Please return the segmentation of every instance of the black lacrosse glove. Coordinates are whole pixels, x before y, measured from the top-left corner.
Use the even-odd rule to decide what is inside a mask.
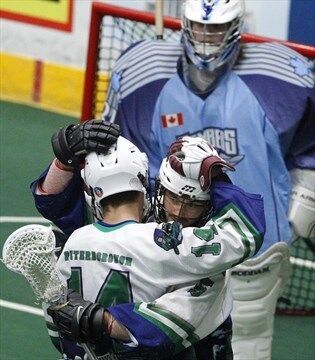
[[[69,288],[67,296],[67,303],[58,309],[55,305],[50,306],[46,312],[52,317],[54,324],[57,326],[60,333],[64,338],[74,340],[80,343],[95,343],[99,341],[111,341],[105,331],[104,314],[105,309],[101,308],[99,304],[84,300],[80,294]]]
[[[60,129],[52,136],[51,141],[53,150],[56,157],[62,164],[73,167],[74,168],[79,166],[83,161],[85,155],[89,152],[95,151],[101,153],[106,154],[110,146],[116,142],[120,134],[120,129],[119,125],[111,123],[107,121],[90,120],[81,124],[74,125],[72,124]]]

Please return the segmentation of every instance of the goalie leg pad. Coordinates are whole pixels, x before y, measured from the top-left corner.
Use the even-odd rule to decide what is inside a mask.
[[[271,356],[271,346],[273,331],[273,323],[277,300],[283,289],[289,275],[290,259],[288,245],[282,241],[271,246],[268,250],[258,257],[248,260],[241,264],[230,270],[231,276],[231,284],[234,301],[232,314],[233,324],[233,331],[232,344],[234,356],[234,360],[270,360]]]

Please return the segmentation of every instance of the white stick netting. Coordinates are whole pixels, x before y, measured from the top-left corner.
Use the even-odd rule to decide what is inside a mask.
[[[56,267],[55,244],[55,237],[51,227],[47,227],[40,225],[27,225],[18,229],[9,236],[4,245],[3,250],[3,262],[7,268],[23,275],[29,283],[38,299],[50,303],[64,303],[67,285]]]

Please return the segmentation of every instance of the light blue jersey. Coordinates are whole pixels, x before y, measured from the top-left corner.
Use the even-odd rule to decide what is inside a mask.
[[[105,112],[105,118],[119,123],[123,134],[149,155],[151,178],[156,176],[159,166],[171,143],[176,138],[186,135],[203,137],[219,150],[220,155],[236,167],[235,173],[229,175],[234,183],[250,192],[262,194],[264,198],[267,227],[265,241],[259,253],[263,252],[274,242],[282,241],[289,242],[292,233],[286,216],[291,188],[288,170],[293,167],[306,168],[315,168],[315,118],[314,107],[315,99],[314,80],[306,59],[292,50],[281,45],[271,44],[252,44],[244,45],[239,60],[234,69],[226,74],[212,93],[205,97],[198,96],[189,90],[182,80],[181,63],[180,56],[182,52],[181,45],[157,41],[143,41],[132,47],[123,54],[115,66]]]

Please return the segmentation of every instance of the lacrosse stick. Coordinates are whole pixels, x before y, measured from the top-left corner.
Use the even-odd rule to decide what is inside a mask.
[[[59,307],[66,303],[67,297],[67,282],[62,277],[56,266],[56,259],[55,252],[59,250],[55,245],[55,236],[50,225],[48,228],[42,225],[33,224],[24,226],[16,230],[7,238],[2,251],[2,261],[8,269],[24,276],[30,285],[37,299]],[[88,356],[92,360],[97,359],[91,349],[85,344],[81,344]]]

